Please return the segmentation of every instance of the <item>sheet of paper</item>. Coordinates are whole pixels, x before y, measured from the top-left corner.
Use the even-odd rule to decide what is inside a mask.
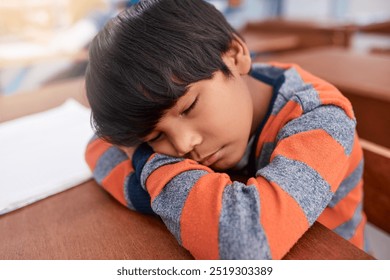
[[[62,105],[54,109],[0,124],[0,214],[6,213],[70,188],[91,178],[91,173],[84,159],[85,148],[93,133],[90,124],[90,110],[84,107],[74,100],[68,100]]]

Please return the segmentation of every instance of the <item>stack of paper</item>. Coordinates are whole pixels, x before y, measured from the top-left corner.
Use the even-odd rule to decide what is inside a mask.
[[[59,107],[40,113],[0,124],[0,215],[67,189],[85,181],[92,177],[84,159],[84,153],[86,145],[93,134],[90,124],[90,110],[73,100],[69,100]]]

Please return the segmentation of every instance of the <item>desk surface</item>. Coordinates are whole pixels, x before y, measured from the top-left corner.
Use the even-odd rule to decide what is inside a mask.
[[[378,99],[388,102],[390,101],[390,81],[389,77],[390,69],[390,57],[386,55],[377,55],[357,53],[343,48],[329,47],[324,47],[278,55],[267,58],[268,62],[271,60],[281,62],[291,62],[299,64],[307,70],[332,83],[342,91],[352,92],[358,95],[372,96]],[[263,60],[261,57],[259,60]]]
[[[345,49],[328,47],[326,48],[319,48],[269,57],[266,59],[272,61],[296,63],[306,70],[335,85],[352,103],[357,121],[357,129],[360,137],[388,148],[390,148],[390,116],[389,112],[390,108],[390,56],[358,53]]]
[[[2,235],[0,243],[0,259],[192,259],[191,255],[179,245],[158,217],[140,214],[129,210],[121,205],[91,180],[71,189],[7,214],[0,216],[0,231]],[[372,257],[351,244],[320,224],[316,222],[303,236],[285,257],[285,259],[372,259]],[[7,96],[6,103],[1,104],[0,108],[7,120],[58,105],[69,95],[85,103],[82,87],[83,82],[79,79],[61,83],[35,92],[23,95]]]
[[[244,37],[245,41],[248,46],[249,50],[255,52],[256,54],[261,53],[273,52],[290,50],[295,49],[299,46],[300,41],[298,36],[294,35],[280,34],[270,34],[262,33],[246,32],[241,35]]]
[[[168,231],[160,219],[154,216],[140,214],[129,210],[117,202],[97,185],[94,181],[91,180],[76,187],[0,217],[0,232],[2,232],[2,238],[0,242],[0,259],[192,259],[192,257],[186,250],[179,246],[174,238]],[[285,257],[285,259],[373,259],[370,255],[366,254],[320,224],[316,222],[313,227],[305,234]]]

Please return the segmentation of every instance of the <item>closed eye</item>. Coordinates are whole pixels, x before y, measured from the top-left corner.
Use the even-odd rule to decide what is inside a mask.
[[[182,115],[188,115],[195,107],[199,99],[200,98],[196,97],[193,103],[186,109],[180,114]]]
[[[157,141],[162,135],[162,133],[159,133],[158,135],[151,139],[146,142],[152,142],[150,143]]]

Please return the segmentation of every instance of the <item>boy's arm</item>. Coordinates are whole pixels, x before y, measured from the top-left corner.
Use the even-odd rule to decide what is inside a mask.
[[[126,152],[119,148],[110,144],[95,136],[89,141],[85,154],[85,159],[93,174],[94,179],[117,200],[128,208],[145,213],[153,213],[150,204],[150,196],[141,186],[139,181],[140,175],[134,171],[134,164],[137,170],[142,170],[142,167],[153,152],[150,147],[144,144],[134,149],[127,149]],[[134,155],[131,154],[132,150],[135,150]]]
[[[228,175],[214,172],[210,169],[191,160],[177,158],[156,154],[148,160],[141,173],[141,183],[151,196],[153,209],[163,220],[168,228],[182,245],[198,259],[281,259],[319,216],[327,206],[348,169],[348,161],[354,142],[355,121],[349,118],[340,108],[333,106],[322,106],[288,123],[279,132],[275,150],[271,156],[270,164],[258,171],[255,178],[250,178],[246,184],[231,181]],[[321,119],[326,125],[322,126],[318,120],[328,115],[330,119]]]

